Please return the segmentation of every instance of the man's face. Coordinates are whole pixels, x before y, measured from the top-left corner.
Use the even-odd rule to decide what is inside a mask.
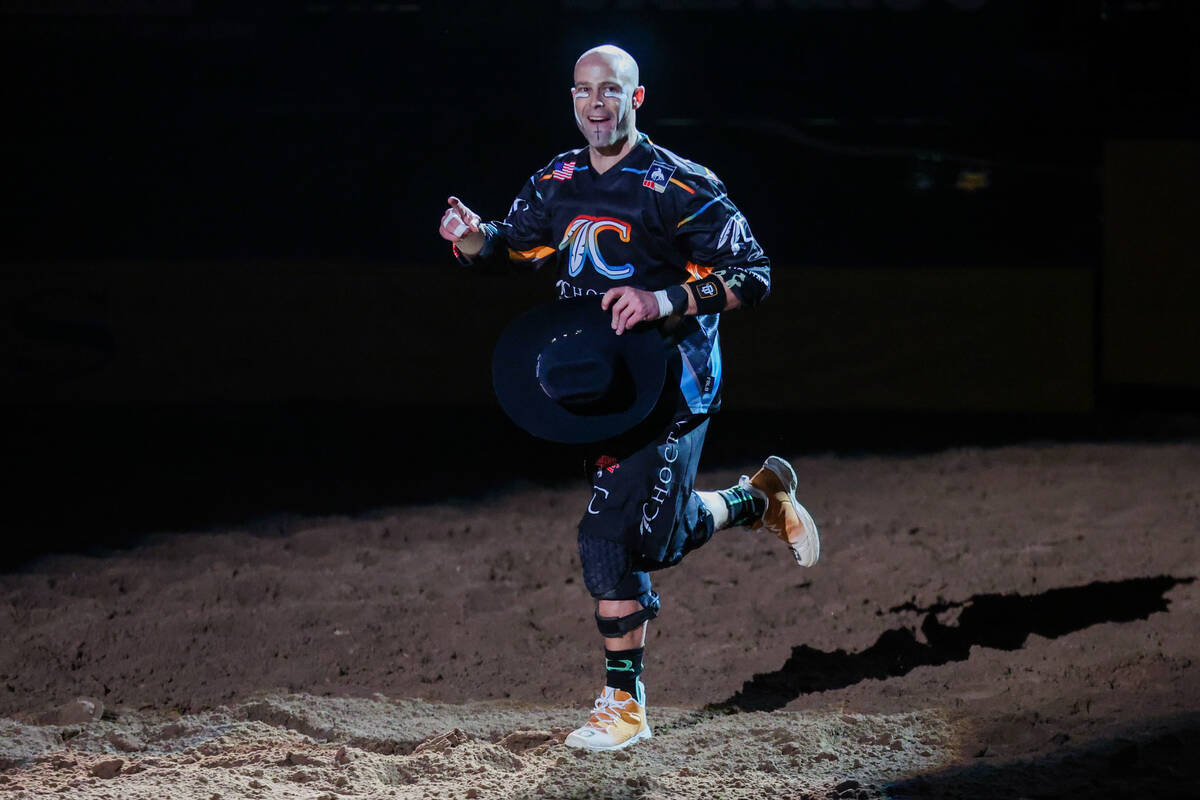
[[[625,141],[634,126],[634,110],[640,103],[644,89],[635,86],[632,77],[619,70],[618,60],[608,56],[593,54],[582,59],[575,68],[572,92],[576,122],[590,146],[604,148]]]

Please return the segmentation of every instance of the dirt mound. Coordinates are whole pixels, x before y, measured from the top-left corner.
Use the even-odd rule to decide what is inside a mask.
[[[1200,444],[1052,445],[959,450],[913,457],[795,458],[803,499],[822,529],[822,562],[799,570],[776,540],[735,530],[721,533],[677,568],[654,575],[665,605],[650,629],[645,673],[654,738],[621,754],[579,754],[561,745],[566,732],[583,722],[603,676],[590,600],[578,577],[574,529],[586,489],[513,487],[485,500],[389,510],[357,518],[269,519],[242,530],[159,534],[127,549],[95,556],[50,555],[0,578],[0,793],[31,797],[317,797],[322,796],[475,797],[873,797],[882,794],[949,797],[1102,795],[1112,787],[1131,797],[1149,787],[1171,796],[1200,786],[1193,750],[1200,731]],[[700,488],[730,485],[737,473],[701,473]]]
[[[945,716],[933,711],[889,715],[801,712],[729,714],[670,708],[654,709],[656,736],[638,747],[616,753],[593,753],[566,748],[561,742],[580,717],[576,709],[477,703],[455,706],[410,700],[323,698],[306,695],[274,696],[198,714],[169,718],[158,712],[132,712],[76,726],[28,726],[7,722],[0,740],[0,757],[11,767],[1,776],[3,791],[29,798],[64,792],[75,798],[240,797],[310,798],[349,795],[412,797],[714,797],[824,796],[854,788],[850,796],[880,796],[886,783],[938,768],[952,761],[954,736]]]

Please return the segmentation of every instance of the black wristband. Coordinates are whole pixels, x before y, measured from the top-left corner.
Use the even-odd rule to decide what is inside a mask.
[[[665,290],[667,298],[671,305],[672,313],[676,315],[685,313],[688,305],[688,293],[682,285],[672,285]]]
[[[705,279],[687,284],[696,302],[697,314],[704,315],[722,312],[725,308],[727,298],[725,288],[719,278],[711,275]]]

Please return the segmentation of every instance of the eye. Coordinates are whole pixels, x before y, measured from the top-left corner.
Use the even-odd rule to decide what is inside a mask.
[[[577,98],[585,98],[590,96],[590,90],[586,88],[582,87],[575,87],[573,90],[573,96]]]
[[[620,99],[624,97],[624,92],[618,88],[604,88],[603,96],[607,98],[615,98]]]

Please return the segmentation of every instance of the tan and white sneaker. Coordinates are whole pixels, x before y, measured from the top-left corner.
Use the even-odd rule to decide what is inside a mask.
[[[808,567],[816,563],[819,557],[820,545],[817,527],[811,515],[797,500],[795,494],[799,479],[790,463],[780,457],[772,455],[767,458],[762,467],[753,477],[742,476],[738,485],[766,499],[767,507],[762,517],[749,526],[752,531],[765,528],[789,545],[798,564]]]
[[[620,750],[641,740],[651,738],[652,733],[646,721],[645,706],[645,689],[640,679],[637,683],[637,697],[621,690],[606,686],[596,701],[587,724],[568,735],[564,742],[565,746],[595,750]]]

